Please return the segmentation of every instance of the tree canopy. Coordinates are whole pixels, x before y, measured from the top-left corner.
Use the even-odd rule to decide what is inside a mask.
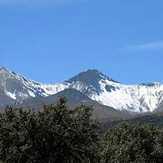
[[[7,108],[5,112],[0,114],[0,157],[3,162],[12,163],[32,162],[37,163],[79,163],[94,162],[98,160],[97,155],[97,140],[98,142],[97,125],[91,119],[91,109],[85,106],[81,106],[72,111],[67,108],[63,99],[61,99],[59,103],[55,105],[46,106],[42,112],[34,112],[27,110]]]
[[[119,125],[119,126],[109,130],[105,135],[104,138],[101,143],[102,145],[101,149],[101,153],[102,163],[155,163],[162,163],[163,161],[163,134],[162,130],[150,125],[143,125],[139,124],[133,125],[126,123],[125,124]]]
[[[35,112],[25,109],[16,109],[9,107],[2,113],[0,113],[0,162],[7,163],[163,163],[163,130],[151,125],[133,124],[125,123],[110,129],[104,134],[99,131],[99,126],[92,118],[92,109],[82,105],[73,110],[67,107],[65,99],[61,98],[57,105],[53,105],[45,106],[43,111]]]

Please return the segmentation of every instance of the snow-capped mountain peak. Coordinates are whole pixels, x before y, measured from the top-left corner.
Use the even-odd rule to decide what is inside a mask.
[[[27,98],[31,97],[35,97],[39,95],[42,96],[44,94],[45,96],[45,93],[43,89],[40,89],[40,84],[31,80],[29,80],[24,77],[23,76],[9,70],[3,67],[1,68],[0,69],[0,87],[4,94],[10,97],[10,98],[20,102]]]
[[[68,80],[68,82],[71,82],[69,83],[79,81],[84,82],[88,84],[92,84],[90,83],[94,84],[94,82],[99,82],[102,78],[103,80],[106,79],[111,81],[115,81],[111,78],[110,78],[99,71],[95,69],[89,69],[89,70],[82,72]]]
[[[8,72],[8,70],[4,67],[0,67],[0,72],[4,71],[2,72]]]
[[[68,86],[65,84],[52,84],[54,85],[48,84],[44,84],[31,80],[30,80],[23,76],[7,69],[8,68],[2,67],[0,69],[0,94],[3,94],[1,95],[6,96],[17,102],[15,103],[20,103],[29,98],[33,98],[41,96],[45,97],[51,95],[55,94],[65,89]]]
[[[82,72],[66,81],[62,83],[54,84],[44,84],[30,80],[29,80],[23,76],[9,70],[3,67],[0,70],[0,101],[7,97],[5,104],[9,101],[9,104],[16,102],[20,103],[28,98],[45,97],[56,94],[66,89],[74,89],[82,93],[93,100],[99,103],[104,105],[109,106],[118,110],[122,110],[134,112],[151,112],[155,111],[160,108],[163,104],[163,85],[157,82],[153,83],[144,83],[136,85],[126,85],[115,81],[111,78],[105,75],[97,70],[89,70]],[[11,101],[8,100],[11,99]]]
[[[93,95],[91,94],[96,94],[98,95],[103,91],[100,86],[100,81],[106,81],[106,80],[111,82],[112,83],[116,82],[112,79],[102,73],[97,70],[93,70],[95,69],[91,70],[88,70],[80,73],[67,81],[69,84],[70,82],[71,87],[80,91],[83,93],[88,95],[89,96]]]
[[[152,112],[156,110],[163,101],[163,85],[162,85],[158,82],[150,83],[146,83],[135,85],[128,85],[122,84],[103,74],[97,70],[89,70],[84,72],[83,72],[76,76],[72,78],[68,81],[70,84],[71,88],[73,88],[85,94],[90,98],[104,105],[106,105],[115,108],[119,110],[125,110],[135,112]]]

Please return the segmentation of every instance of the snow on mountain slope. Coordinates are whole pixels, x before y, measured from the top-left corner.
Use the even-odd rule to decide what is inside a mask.
[[[104,105],[106,105],[114,108],[120,110],[125,110],[135,112],[152,112],[156,110],[159,106],[163,100],[163,85],[162,85],[158,83],[153,83],[137,85],[126,85],[119,83],[104,75],[96,70],[88,70],[88,71],[80,73],[80,74],[73,78],[67,81],[71,83],[71,87],[80,91],[85,94],[93,100],[94,100]]]
[[[57,92],[61,91],[66,88],[66,83],[64,86],[63,84],[45,85],[35,81],[29,80],[22,76],[3,67],[1,68],[0,69],[0,93],[4,96],[6,96],[12,99],[13,101],[14,99],[16,103],[20,103],[24,100],[28,98],[34,98],[40,96],[48,96],[52,94],[59,93]]]
[[[96,70],[89,70],[81,73],[75,76],[69,80],[62,83],[54,84],[44,84],[30,80],[29,80],[22,76],[8,70],[2,67],[0,70],[0,97],[4,99],[7,97],[6,102],[10,98],[12,102],[20,103],[24,100],[30,98],[40,97],[44,97],[56,94],[66,89],[74,89],[79,91],[93,100],[101,104],[112,107],[118,110],[124,110],[141,113],[142,112],[151,112],[155,111],[162,106],[163,100],[163,86],[159,83],[154,83],[135,85],[128,85],[122,84],[113,80],[109,77]]]
[[[65,82],[65,83],[51,84],[40,84],[40,86],[45,92],[47,96],[49,95],[53,95],[64,90],[69,88],[70,86],[70,84]]]
[[[112,83],[106,80],[101,80],[100,83],[99,81],[102,91],[99,96],[95,94],[91,96],[92,99],[98,101],[103,104],[121,110],[127,110],[135,112],[152,112],[159,107],[160,104],[163,99],[163,85],[157,84],[152,85],[154,86],[136,85],[126,85],[114,83]],[[105,87],[109,85],[111,85],[115,87],[115,89],[111,91],[107,91]]]

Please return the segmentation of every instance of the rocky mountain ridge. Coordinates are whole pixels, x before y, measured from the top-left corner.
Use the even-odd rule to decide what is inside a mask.
[[[26,100],[32,98],[44,97],[48,97],[56,94],[67,89],[73,89],[80,92],[85,96],[94,101],[95,101],[101,105],[105,105],[120,111],[127,111],[137,113],[154,112],[161,109],[161,106],[163,106],[163,85],[159,83],[152,83],[133,85],[129,85],[123,84],[114,80],[106,75],[105,75],[97,70],[89,70],[82,72],[75,76],[67,80],[62,83],[54,84],[44,84],[30,80],[22,76],[3,67],[0,70],[0,101],[2,106],[13,104],[21,104]]]

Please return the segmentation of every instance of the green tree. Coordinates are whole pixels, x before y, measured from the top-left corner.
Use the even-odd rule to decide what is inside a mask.
[[[162,130],[159,130],[159,129],[149,125],[134,125],[124,124],[109,130],[104,137],[101,147],[101,162],[104,163],[162,163],[163,161],[163,147]]]
[[[56,105],[45,106],[44,111],[40,112],[34,112],[20,109],[16,109],[8,108],[5,112],[0,114],[0,160],[7,163],[20,163],[24,162],[35,163],[94,163],[99,161],[97,153],[98,147],[98,143],[99,138],[97,132],[97,126],[95,122],[91,118],[91,109],[82,105],[74,110],[67,109],[66,103],[64,99],[60,99],[59,103]]]

